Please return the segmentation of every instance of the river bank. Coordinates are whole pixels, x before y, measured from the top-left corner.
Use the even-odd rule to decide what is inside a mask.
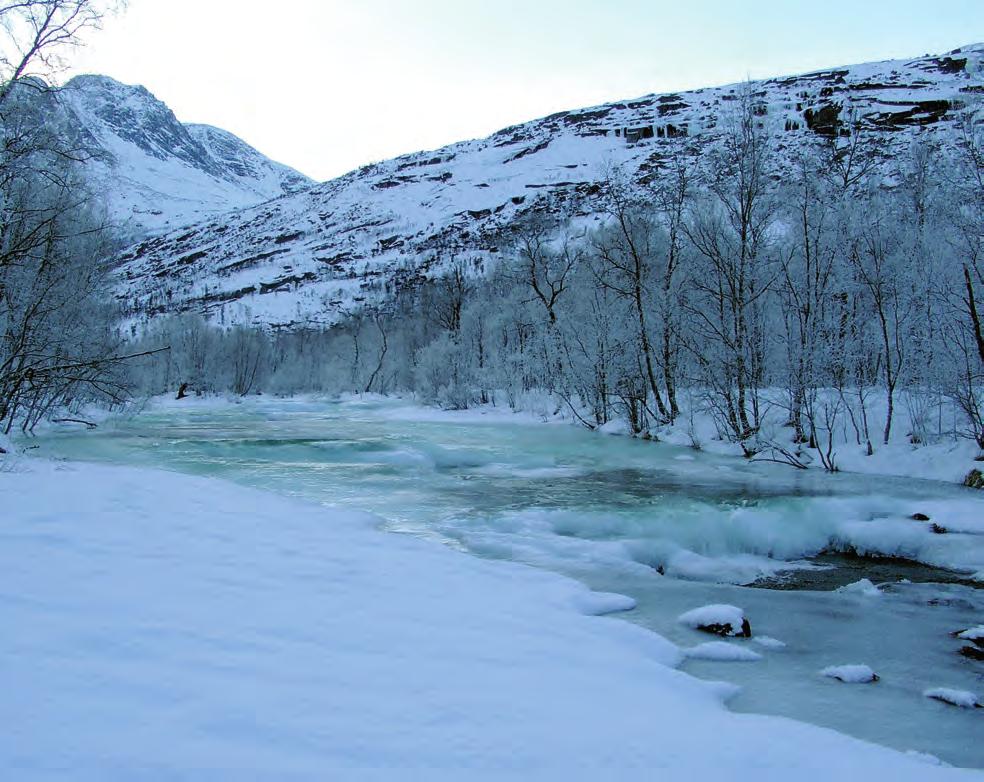
[[[5,512],[0,550],[0,620],[8,631],[0,645],[5,680],[0,748],[8,772],[16,779],[314,779],[341,773],[348,779],[583,779],[656,773],[702,779],[745,768],[761,779],[828,778],[831,774],[884,775],[914,780],[981,778],[790,720],[728,713],[721,703],[730,688],[698,681],[673,669],[681,655],[674,645],[625,621],[584,615],[607,604],[575,582],[517,564],[483,561],[413,537],[381,534],[369,515],[331,510],[215,480],[158,471],[30,460],[0,476]]]

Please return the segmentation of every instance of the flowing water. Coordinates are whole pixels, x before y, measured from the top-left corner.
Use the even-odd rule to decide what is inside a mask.
[[[104,425],[94,432],[53,431],[37,441],[41,455],[157,467],[214,476],[318,502],[376,512],[388,530],[432,538],[481,556],[519,561],[574,576],[596,589],[632,595],[639,607],[622,615],[687,647],[710,639],[677,623],[679,613],[707,603],[732,603],[745,609],[755,634],[781,639],[787,646],[776,650],[737,640],[764,655],[760,662],[686,661],[682,668],[699,677],[735,682],[742,690],[729,704],[733,710],[786,715],[901,749],[930,753],[954,765],[984,767],[984,710],[957,709],[922,697],[925,688],[947,686],[984,693],[984,664],[961,657],[950,633],[984,620],[984,591],[962,583],[941,583],[952,576],[932,569],[881,564],[876,576],[886,581],[879,596],[823,590],[864,574],[863,563],[827,559],[820,565],[802,558],[821,549],[839,518],[882,519],[913,513],[926,499],[962,496],[960,489],[927,482],[878,479],[876,495],[868,478],[811,473],[588,432],[571,426],[538,424],[527,419],[421,416],[416,408],[381,400],[335,402],[260,399],[234,404],[169,405]],[[823,666],[868,663],[882,678],[875,685],[845,685],[817,674]],[[791,567],[808,568],[805,591],[741,587],[761,576],[782,575]]]

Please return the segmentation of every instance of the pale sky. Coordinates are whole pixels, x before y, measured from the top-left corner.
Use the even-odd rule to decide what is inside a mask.
[[[267,155],[318,179],[330,178],[368,162],[485,135],[502,127],[558,111],[643,95],[801,72],[823,67],[940,52],[984,39],[984,0],[945,0],[934,8],[932,0],[608,0],[285,0],[129,0],[129,9],[90,37],[89,46],[73,56],[73,72],[103,73],[125,83],[142,84],[172,108],[181,121],[211,124],[231,131]]]

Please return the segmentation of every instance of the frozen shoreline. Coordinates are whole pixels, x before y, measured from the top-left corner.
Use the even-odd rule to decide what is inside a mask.
[[[984,492],[963,488],[941,475],[959,473],[965,461],[973,465],[967,443],[945,443],[917,448],[897,443],[870,458],[858,457],[863,470],[830,474],[816,468],[802,471],[786,466],[742,459],[732,444],[718,441],[704,451],[713,463],[704,475],[699,468],[695,474],[712,480],[717,468],[732,473],[751,467],[759,480],[768,482],[774,473],[782,481],[801,475],[832,489],[858,483],[862,475],[918,478],[926,489],[925,496],[896,482],[895,488],[908,492],[904,500],[883,484],[873,483],[864,500],[835,496],[799,508],[799,524],[792,531],[781,517],[762,509],[737,509],[724,517],[732,534],[743,540],[742,554],[753,554],[753,561],[733,561],[732,575],[720,574],[727,582],[748,584],[750,567],[761,577],[774,576],[778,562],[808,558],[826,552],[910,561],[950,571],[975,582],[984,582]],[[443,410],[406,397],[359,394],[330,397],[310,394],[287,397],[255,396],[246,398],[217,395],[176,399],[168,395],[151,398],[129,413],[138,416],[141,412],[182,411],[191,413],[230,410],[242,406],[262,411],[267,405],[296,407],[298,414],[340,404],[357,415],[365,411],[371,418],[400,424],[517,425],[582,428],[568,417],[488,405],[460,411]],[[662,565],[679,577],[705,579],[709,567],[721,569],[720,557],[710,563],[700,554],[704,547],[689,539],[689,550]],[[679,451],[672,459],[684,465],[705,458],[672,438],[667,430],[665,439],[648,446],[658,450],[664,443]],[[878,473],[876,469],[894,454],[909,455],[900,464],[914,467],[906,474]],[[112,421],[114,415],[95,409],[85,416],[95,421]],[[539,471],[547,477],[570,473],[566,469],[554,467]],[[596,435],[624,436],[616,427],[597,429]],[[631,555],[653,568],[646,550]],[[926,475],[919,465],[933,463],[936,477]],[[948,484],[944,499],[935,487]],[[948,459],[941,456],[940,450],[954,449]],[[413,453],[406,458],[428,458]]]
[[[484,561],[414,537],[381,533],[370,515],[326,509],[220,481],[151,470],[23,459],[17,471],[0,473],[0,491],[7,511],[0,532],[0,620],[7,629],[0,650],[5,689],[0,757],[18,780],[71,779],[315,779],[336,771],[351,779],[463,778],[584,779],[654,772],[703,779],[741,768],[763,779],[785,779],[793,769],[804,779],[826,779],[838,773],[902,779],[982,778],[978,772],[951,770],[818,727],[779,718],[733,714],[721,704],[730,688],[700,681],[675,670],[681,651],[661,637],[621,620],[585,615],[618,604],[568,579],[516,564]]]

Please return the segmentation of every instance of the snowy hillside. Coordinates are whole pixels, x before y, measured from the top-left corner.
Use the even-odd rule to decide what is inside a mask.
[[[656,176],[668,153],[683,148],[697,155],[720,134],[722,121],[736,101],[741,84],[674,94],[656,95],[558,114],[498,131],[487,138],[454,144],[436,151],[416,153],[365,167],[309,190],[154,237],[132,247],[119,258],[120,297],[133,320],[164,313],[198,310],[216,321],[287,325],[334,322],[346,310],[378,301],[418,275],[438,273],[454,254],[482,268],[502,252],[502,229],[531,210],[565,211],[586,220],[597,220],[599,183],[615,167],[642,184]],[[942,55],[837,68],[792,77],[770,79],[753,84],[758,117],[773,137],[778,156],[787,158],[805,146],[842,134],[852,120],[884,139],[882,163],[886,178],[894,168],[894,157],[918,135],[952,151],[958,138],[957,119],[966,109],[974,109],[984,93],[984,43]]]
[[[136,237],[148,231],[159,231],[196,221],[207,215],[249,206],[308,187],[312,182],[295,170],[270,160],[231,133],[203,125],[184,125],[177,120],[172,111],[143,87],[124,85],[108,77],[87,75],[73,78],[59,94],[64,108],[69,114],[69,124],[84,134],[95,147],[106,154],[89,163],[95,182],[105,190],[111,217],[125,234]]]

